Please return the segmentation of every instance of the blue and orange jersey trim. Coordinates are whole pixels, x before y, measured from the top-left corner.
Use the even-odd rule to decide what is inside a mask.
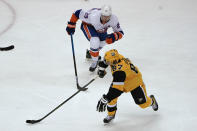
[[[76,11],[75,11],[72,15],[70,19],[70,22],[76,23],[78,21],[80,12],[81,12],[81,9],[80,9]]]

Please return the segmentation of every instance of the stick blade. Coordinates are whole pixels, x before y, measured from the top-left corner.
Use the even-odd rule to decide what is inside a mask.
[[[0,47],[0,51],[8,51],[14,49],[14,45],[11,45],[7,47]]]
[[[77,86],[78,90],[83,91],[85,91],[89,88],[84,88],[79,86]]]
[[[33,124],[40,122],[40,120],[26,120],[26,123]]]

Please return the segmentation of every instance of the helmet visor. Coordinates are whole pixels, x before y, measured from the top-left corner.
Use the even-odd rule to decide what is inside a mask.
[[[111,65],[109,59],[108,62],[105,58],[104,61],[107,65]]]

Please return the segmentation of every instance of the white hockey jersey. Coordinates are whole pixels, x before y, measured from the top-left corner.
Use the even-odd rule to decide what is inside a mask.
[[[112,14],[111,18],[110,19],[107,23],[103,24],[102,24],[100,19],[101,15],[101,9],[99,8],[94,8],[92,9],[87,11],[83,10],[80,10],[79,17],[79,19],[86,23],[90,24],[95,28],[97,32],[102,33],[107,32],[107,29],[111,27],[112,27],[114,33],[115,32],[123,32],[120,26],[118,19],[115,15]]]

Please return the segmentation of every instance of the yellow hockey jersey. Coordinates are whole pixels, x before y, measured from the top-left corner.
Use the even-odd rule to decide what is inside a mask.
[[[130,60],[128,58],[124,58],[121,54],[120,56],[121,58],[119,63],[116,64],[111,66],[111,70],[113,77],[112,87],[117,89],[123,92],[129,92],[141,85],[143,85],[142,75],[138,68],[132,64]]]

